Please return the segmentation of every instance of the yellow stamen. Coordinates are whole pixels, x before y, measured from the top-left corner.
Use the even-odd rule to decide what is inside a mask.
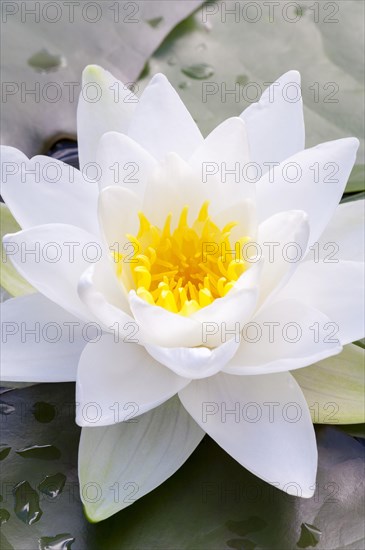
[[[118,277],[122,279],[127,290],[135,289],[138,296],[151,305],[156,305],[176,314],[188,316],[213,303],[215,299],[223,297],[235,286],[235,281],[247,270],[247,264],[242,256],[242,246],[250,242],[250,237],[244,235],[235,243],[230,243],[230,235],[233,228],[237,226],[237,222],[233,221],[229,222],[221,229],[211,220],[208,213],[209,204],[207,200],[202,206],[194,223],[190,226],[188,222],[188,205],[182,209],[177,226],[172,230],[172,213],[168,214],[162,229],[152,224],[142,212],[138,213],[140,225],[137,236],[127,235],[128,240],[134,246],[134,252],[124,255],[112,252]],[[126,261],[123,266],[124,257]]]

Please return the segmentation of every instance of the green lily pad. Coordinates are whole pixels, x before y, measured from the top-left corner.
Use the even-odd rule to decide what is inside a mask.
[[[353,193],[364,192],[365,188],[365,165],[355,165],[351,173],[345,192],[348,193]]]
[[[76,112],[78,97],[81,91],[81,74],[86,65],[99,63],[126,84],[135,81],[149,57],[171,30],[182,20],[202,4],[202,0],[189,0],[189,2],[106,2],[56,3],[50,4],[34,3],[34,7],[14,4],[4,6],[2,33],[2,75],[5,86],[3,99],[4,107],[2,114],[2,143],[15,146],[30,156],[37,154],[43,148],[45,143],[56,135],[76,135]],[[14,47],[14,36],[17,36],[17,48]]]
[[[310,5],[304,4],[297,14],[295,2],[278,4],[274,8],[273,3],[249,2],[245,3],[228,0],[224,2],[208,2],[203,8],[176,27],[149,60],[150,76],[141,80],[141,86],[145,85],[151,75],[163,71],[175,87],[181,89],[181,96],[202,131],[205,135],[226,118],[239,115],[247,106],[258,100],[263,90],[285,72],[292,69],[298,69],[302,76],[302,89],[305,111],[307,147],[326,141],[356,135],[361,141],[358,163],[364,163],[364,70],[362,57],[364,36],[362,25],[364,14],[364,4],[355,0],[341,0],[325,5],[321,2]],[[186,74],[186,66],[209,66],[211,71],[201,79],[190,78],[189,86],[181,87],[182,71]],[[357,188],[360,170],[354,173],[350,189]]]
[[[206,436],[193,454],[177,473],[155,490],[114,516],[97,524],[89,524],[82,512],[77,475],[77,457],[79,429],[74,422],[74,384],[40,384],[7,392],[1,397],[16,409],[8,418],[2,428],[3,437],[13,449],[36,442],[40,445],[51,444],[61,450],[61,457],[51,462],[36,458],[27,461],[15,454],[9,455],[2,463],[3,507],[11,513],[2,530],[1,547],[29,550],[61,542],[75,550],[128,550],[135,548],[202,550],[222,548],[293,550],[300,539],[303,523],[323,533],[316,548],[339,550],[362,547],[362,519],[364,454],[362,445],[354,438],[334,427],[317,427],[317,438],[319,453],[319,465],[315,495],[310,500],[284,494],[248,472]],[[28,526],[17,518],[13,490],[22,482],[27,482],[25,494],[33,498],[33,511],[38,498],[42,516]],[[39,422],[33,414],[34,403],[47,401],[53,403],[57,412],[53,420],[47,423]],[[40,491],[45,475],[50,479],[60,473],[67,477],[63,490],[56,495],[48,495]]]
[[[357,424],[365,422],[365,350],[358,346],[351,344],[346,346],[340,354],[326,359],[308,367],[292,371],[293,375],[301,387],[308,403],[312,416],[313,422],[323,424]]]

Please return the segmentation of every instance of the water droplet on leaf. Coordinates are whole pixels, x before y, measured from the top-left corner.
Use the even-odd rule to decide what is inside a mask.
[[[62,67],[66,66],[66,61],[64,57],[58,54],[54,55],[49,53],[46,49],[43,49],[31,56],[27,61],[28,65],[32,67],[38,72],[45,73],[55,71]]]
[[[54,418],[56,414],[56,410],[54,405],[44,402],[36,402],[33,407],[33,414],[35,418],[38,422],[45,423],[51,422]]]
[[[247,75],[243,74],[242,75],[238,75],[236,78],[236,83],[242,86],[245,86],[249,81],[249,77]]]
[[[20,520],[29,525],[31,525],[39,520],[43,513],[39,505],[39,495],[31,486],[28,481],[22,481],[14,488],[13,492],[15,500],[14,512]]]
[[[164,19],[164,17],[160,16],[161,17],[156,17],[145,21],[153,28],[157,28],[159,26],[160,26]]]
[[[60,458],[61,454],[60,450],[56,447],[52,445],[35,445],[27,447],[17,450],[16,453],[25,458],[32,458],[48,460],[54,460]]]
[[[180,83],[179,82],[178,87],[181,89],[185,89],[190,88],[191,84],[186,81],[184,81]]]
[[[59,534],[54,537],[42,537],[39,540],[39,544],[40,550],[67,550],[71,549],[71,546],[76,539],[68,533],[64,534]]]
[[[52,498],[56,498],[62,491],[65,485],[66,480],[66,476],[61,473],[57,473],[57,474],[46,476],[38,486],[39,491],[43,493]]]
[[[247,520],[237,521],[228,521],[226,524],[227,528],[232,532],[240,536],[244,536],[250,533],[259,531],[265,528],[267,524],[264,520],[257,516],[250,516]]]
[[[310,524],[302,523],[301,526],[301,534],[298,542],[297,543],[297,547],[302,548],[315,547],[318,543],[322,534],[320,530],[316,527]]]
[[[14,406],[4,402],[0,402],[0,413],[3,415],[9,415],[14,412],[15,412],[15,408]]]
[[[194,79],[205,79],[211,77],[214,73],[214,68],[209,65],[205,63],[198,63],[193,65],[182,67],[181,71],[187,76]]]
[[[8,455],[11,449],[11,447],[7,444],[1,444],[0,447],[0,460],[4,460]]]
[[[5,523],[9,520],[10,516],[10,513],[5,509],[0,509],[0,525],[4,524]]]

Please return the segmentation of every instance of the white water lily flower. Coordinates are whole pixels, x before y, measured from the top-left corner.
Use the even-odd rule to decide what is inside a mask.
[[[361,292],[363,287],[362,201],[338,206],[354,162],[359,141],[350,137],[305,150],[302,100],[292,101],[285,95],[290,86],[301,86],[298,72],[286,73],[240,116],[225,120],[205,140],[182,102],[163,74],[154,76],[139,99],[105,70],[92,65],[85,70],[83,84],[101,91],[96,101],[81,96],[78,111],[78,135],[81,172],[41,155],[30,160],[12,147],[3,147],[3,197],[23,230],[5,237],[6,251],[17,269],[40,293],[5,301],[2,314],[6,329],[2,373],[5,380],[42,381],[76,381],[77,421],[82,427],[79,460],[81,495],[90,519],[98,522],[123,508],[161,484],[185,462],[206,433],[252,473],[288,493],[311,498],[315,488],[317,453],[313,423],[303,393],[289,370],[304,367],[339,353],[344,345],[363,337]],[[24,336],[20,323],[27,327],[41,326],[41,340]],[[63,327],[58,339],[47,331],[55,327]],[[253,182],[252,167],[262,177]],[[100,325],[103,334],[92,332]]]

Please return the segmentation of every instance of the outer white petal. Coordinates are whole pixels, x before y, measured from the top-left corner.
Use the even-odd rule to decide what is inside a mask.
[[[259,102],[248,107],[241,115],[246,124],[249,140],[251,161],[259,164],[264,174],[268,169],[268,165],[263,163],[280,162],[304,149],[305,143],[305,133],[303,113],[303,106],[300,87],[301,83],[300,74],[296,71],[289,71],[283,75],[264,92]]]
[[[257,184],[257,204],[259,222],[278,212],[295,209],[304,211],[308,214],[311,232],[309,242],[313,243],[321,234],[336,210],[355,160],[359,142],[356,138],[348,138],[325,143],[315,147],[301,152],[287,159],[283,163],[269,171]]]
[[[257,375],[292,370],[310,365],[327,357],[338,354],[342,348],[336,337],[330,337],[333,328],[327,316],[310,306],[295,300],[281,300],[263,307],[260,311],[241,331],[241,345],[232,360],[222,370],[227,373],[241,375]]]
[[[149,354],[160,363],[166,366],[178,375],[192,379],[204,378],[215,374],[221,370],[226,363],[228,363],[238,349],[239,343],[233,338],[213,349],[205,347],[185,348],[165,348],[149,344],[145,346]]]
[[[38,382],[62,382],[75,380],[77,367],[80,355],[87,342],[88,335],[83,323],[40,294],[36,293],[31,295],[7,300],[1,304],[2,341],[1,364],[1,381]]]
[[[332,218],[313,249],[307,256],[308,260],[320,259],[322,261],[334,258],[341,260],[360,261],[364,261],[365,247],[364,216],[365,212],[365,200],[358,200],[345,203],[339,204]]]
[[[139,422],[128,422],[106,427],[84,428],[82,431],[79,450],[79,474],[81,495],[89,520],[100,521],[128,506],[157,487],[178,470],[198,445],[205,434],[175,398],[156,409],[136,419]],[[89,482],[98,484],[101,490],[101,497],[92,502],[87,493]],[[119,489],[119,497],[116,500],[114,491],[110,489],[111,485]]]
[[[103,426],[131,419],[144,413],[166,401],[189,383],[189,379],[180,377],[154,360],[143,347],[127,341],[121,341],[113,335],[105,334],[96,342],[87,344],[80,358],[77,375],[76,395],[77,409],[76,421],[81,426]]]
[[[174,152],[186,160],[201,143],[203,139],[197,126],[181,99],[164,75],[156,74],[143,92],[129,127],[128,135],[146,149],[158,160],[162,160],[167,153]]]
[[[303,300],[308,306],[313,307],[321,311],[330,319],[332,328],[327,330],[335,333],[334,338],[338,338],[342,345],[350,343],[363,337],[365,332],[363,311],[364,297],[364,264],[360,262],[339,261],[338,263],[325,263],[321,261],[317,263],[307,261],[301,264],[287,285],[278,296],[277,300],[291,298]]]
[[[77,113],[77,127],[80,167],[82,171],[88,163],[95,163],[98,143],[103,134],[110,131],[114,131],[126,133],[138,99],[126,86],[107,71],[96,65],[90,65],[84,69],[82,80],[82,92],[80,96]]]
[[[238,377],[220,373],[213,377],[193,382],[179,394],[183,405],[201,427],[226,451],[242,465],[256,475],[286,492],[304,497],[311,497],[314,493],[317,462],[317,451],[314,431],[308,407],[300,388],[290,373],[281,373],[252,377]]]
[[[101,176],[100,184],[102,188],[112,185],[119,184],[142,196],[144,192],[147,181],[157,163],[153,157],[137,143],[124,134],[113,132],[108,132],[102,136],[98,146],[96,159],[97,163],[100,168]]]
[[[59,305],[78,317],[88,320],[92,318],[90,313],[80,299],[77,292],[77,287],[80,276],[87,268],[102,256],[102,249],[100,244],[94,236],[78,227],[62,224],[46,224],[5,236],[3,241],[6,247],[7,253],[18,272],[40,292]]]
[[[257,242],[258,246],[258,254],[262,253],[265,259],[261,277],[260,290],[260,298],[261,304],[274,290],[276,291],[285,284],[297,267],[305,254],[308,241],[309,231],[308,217],[304,211],[288,211],[275,214],[260,224],[258,230]]]
[[[63,223],[77,226],[92,233],[98,234],[98,223],[96,211],[98,191],[96,183],[86,181],[78,170],[56,159],[45,156],[36,156],[30,159],[13,147],[1,146],[2,180],[1,194],[4,200],[23,230],[34,226],[49,223]]]

